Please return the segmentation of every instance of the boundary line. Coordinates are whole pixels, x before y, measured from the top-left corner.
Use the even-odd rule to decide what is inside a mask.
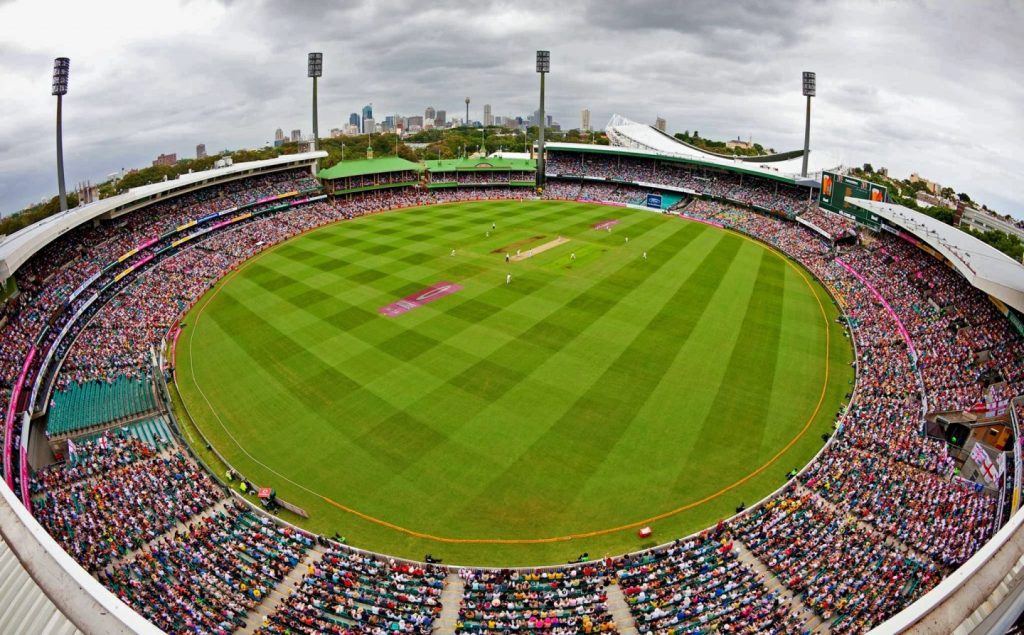
[[[829,386],[831,345],[830,323],[819,294],[803,270],[787,256],[770,245],[740,232],[727,228],[721,228],[723,232],[737,236],[767,250],[782,260],[802,278],[817,303],[825,326],[825,370],[822,386],[816,406],[796,436],[767,461],[749,474],[711,494],[671,510],[643,519],[614,527],[553,537],[517,539],[493,538],[457,538],[435,535],[415,530],[366,514],[332,499],[295,481],[258,459],[245,448],[230,431],[197,381],[193,360],[193,347],[194,335],[203,313],[209,304],[234,276],[264,255],[289,242],[292,238],[283,241],[249,259],[220,280],[216,289],[207,295],[194,320],[189,333],[189,366],[192,382],[223,430],[244,455],[258,465],[287,482],[337,508],[364,520],[412,537],[450,544],[538,544],[562,542],[585,538],[590,538],[633,529],[677,515],[718,498],[744,484],[770,467],[796,444],[807,432],[820,412]]]

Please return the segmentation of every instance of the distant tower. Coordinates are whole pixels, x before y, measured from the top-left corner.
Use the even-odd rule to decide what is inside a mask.
[[[202,159],[207,157],[207,153],[205,144],[198,144],[196,147],[196,159]]]
[[[465,126],[469,126],[470,121],[469,120],[469,111],[470,97],[467,96],[465,99],[466,111]]]
[[[429,106],[425,109],[424,116],[424,122],[429,121],[433,122],[436,117],[436,112],[434,106]]]
[[[483,126],[492,126],[494,123],[492,113],[491,104],[485,104],[483,114]]]
[[[591,114],[589,109],[581,109],[581,130],[590,132],[591,128],[590,117]]]
[[[285,138],[283,130],[281,128],[277,128],[279,129],[276,129],[274,137],[275,141],[283,141]]]

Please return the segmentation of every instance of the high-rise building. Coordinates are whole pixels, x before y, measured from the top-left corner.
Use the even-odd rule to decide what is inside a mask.
[[[369,119],[373,118],[372,106],[372,102],[363,107],[362,112],[362,120]],[[363,125],[364,129],[365,129],[365,124]]]
[[[494,125],[491,106],[490,104],[485,104],[483,114],[483,123],[485,127]]]
[[[364,134],[370,134],[374,132],[375,122],[373,118],[364,116],[363,119],[363,130],[362,130]]]
[[[295,129],[291,131],[291,137],[290,137],[292,142],[296,142],[300,141],[301,137],[301,132],[299,129]]]
[[[417,130],[422,129],[425,122],[424,117],[418,116],[411,116],[406,118],[407,129],[413,131]]]
[[[198,144],[196,147],[196,159],[202,159],[207,157],[207,153],[205,144]]]
[[[284,136],[283,129],[280,128],[276,129],[274,137],[275,141],[283,141],[285,137]]]
[[[655,123],[655,128],[662,132],[666,132],[667,125],[665,119],[661,117],[657,117]]]
[[[386,116],[383,123],[383,130],[388,132],[393,131],[395,127],[396,118],[395,114],[390,116]]]
[[[171,154],[160,154],[152,163],[153,167],[160,166],[173,166],[177,163],[176,152]]]
[[[357,113],[351,113],[349,117],[349,125],[355,126],[357,130],[360,128],[360,115]]]
[[[428,121],[426,120],[434,121],[436,117],[436,112],[434,107],[428,106],[425,110],[423,117],[423,121]]]
[[[581,131],[591,131],[590,114],[591,114],[589,109],[581,109]]]
[[[447,119],[447,115],[445,110],[439,110],[436,112],[436,116],[434,120],[435,127],[445,127]]]

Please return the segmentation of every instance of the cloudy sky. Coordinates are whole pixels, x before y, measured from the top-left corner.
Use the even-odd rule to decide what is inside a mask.
[[[902,178],[915,171],[1024,219],[1024,180],[1019,173],[1024,132],[1024,2],[688,2],[678,0],[591,2],[343,1],[50,2],[43,0],[0,0],[0,214],[56,193],[53,132],[54,100],[49,93],[53,57],[72,58],[70,90],[65,100],[65,161],[68,186],[87,179],[97,182],[118,168],[144,166],[163,151],[191,158],[198,142],[213,150],[264,145],[276,128],[309,130],[310,86],[305,76],[307,51],[324,51],[324,76],[320,84],[320,131],[346,123],[349,114],[371,101],[378,119],[389,113],[421,114],[428,104],[457,115],[471,96],[471,118],[481,119],[483,103],[491,103],[496,115],[525,115],[536,107],[535,49],[551,49],[552,68],[547,87],[548,109],[564,127],[579,127],[579,109],[590,108],[594,126],[603,126],[613,112],[650,124],[658,114],[667,119],[670,132],[698,129],[705,138],[748,137],[781,151],[802,146],[804,104],[800,95],[800,71],[815,70],[819,79],[812,124],[812,147],[856,166],[867,161]]]

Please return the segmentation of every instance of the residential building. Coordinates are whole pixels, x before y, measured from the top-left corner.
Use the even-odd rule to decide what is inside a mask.
[[[656,129],[662,132],[666,132],[667,126],[666,120],[660,116],[656,118],[655,125]]]
[[[490,104],[485,104],[483,111],[483,124],[485,127],[494,125],[491,106]]]
[[[301,140],[301,130],[297,129],[295,129],[291,131],[291,136],[290,138],[292,142],[297,142]]]
[[[152,162],[153,167],[160,166],[174,166],[177,162],[176,153],[172,153],[170,154],[160,154],[157,159]]]
[[[589,109],[581,109],[581,131],[591,131],[591,114]]]

